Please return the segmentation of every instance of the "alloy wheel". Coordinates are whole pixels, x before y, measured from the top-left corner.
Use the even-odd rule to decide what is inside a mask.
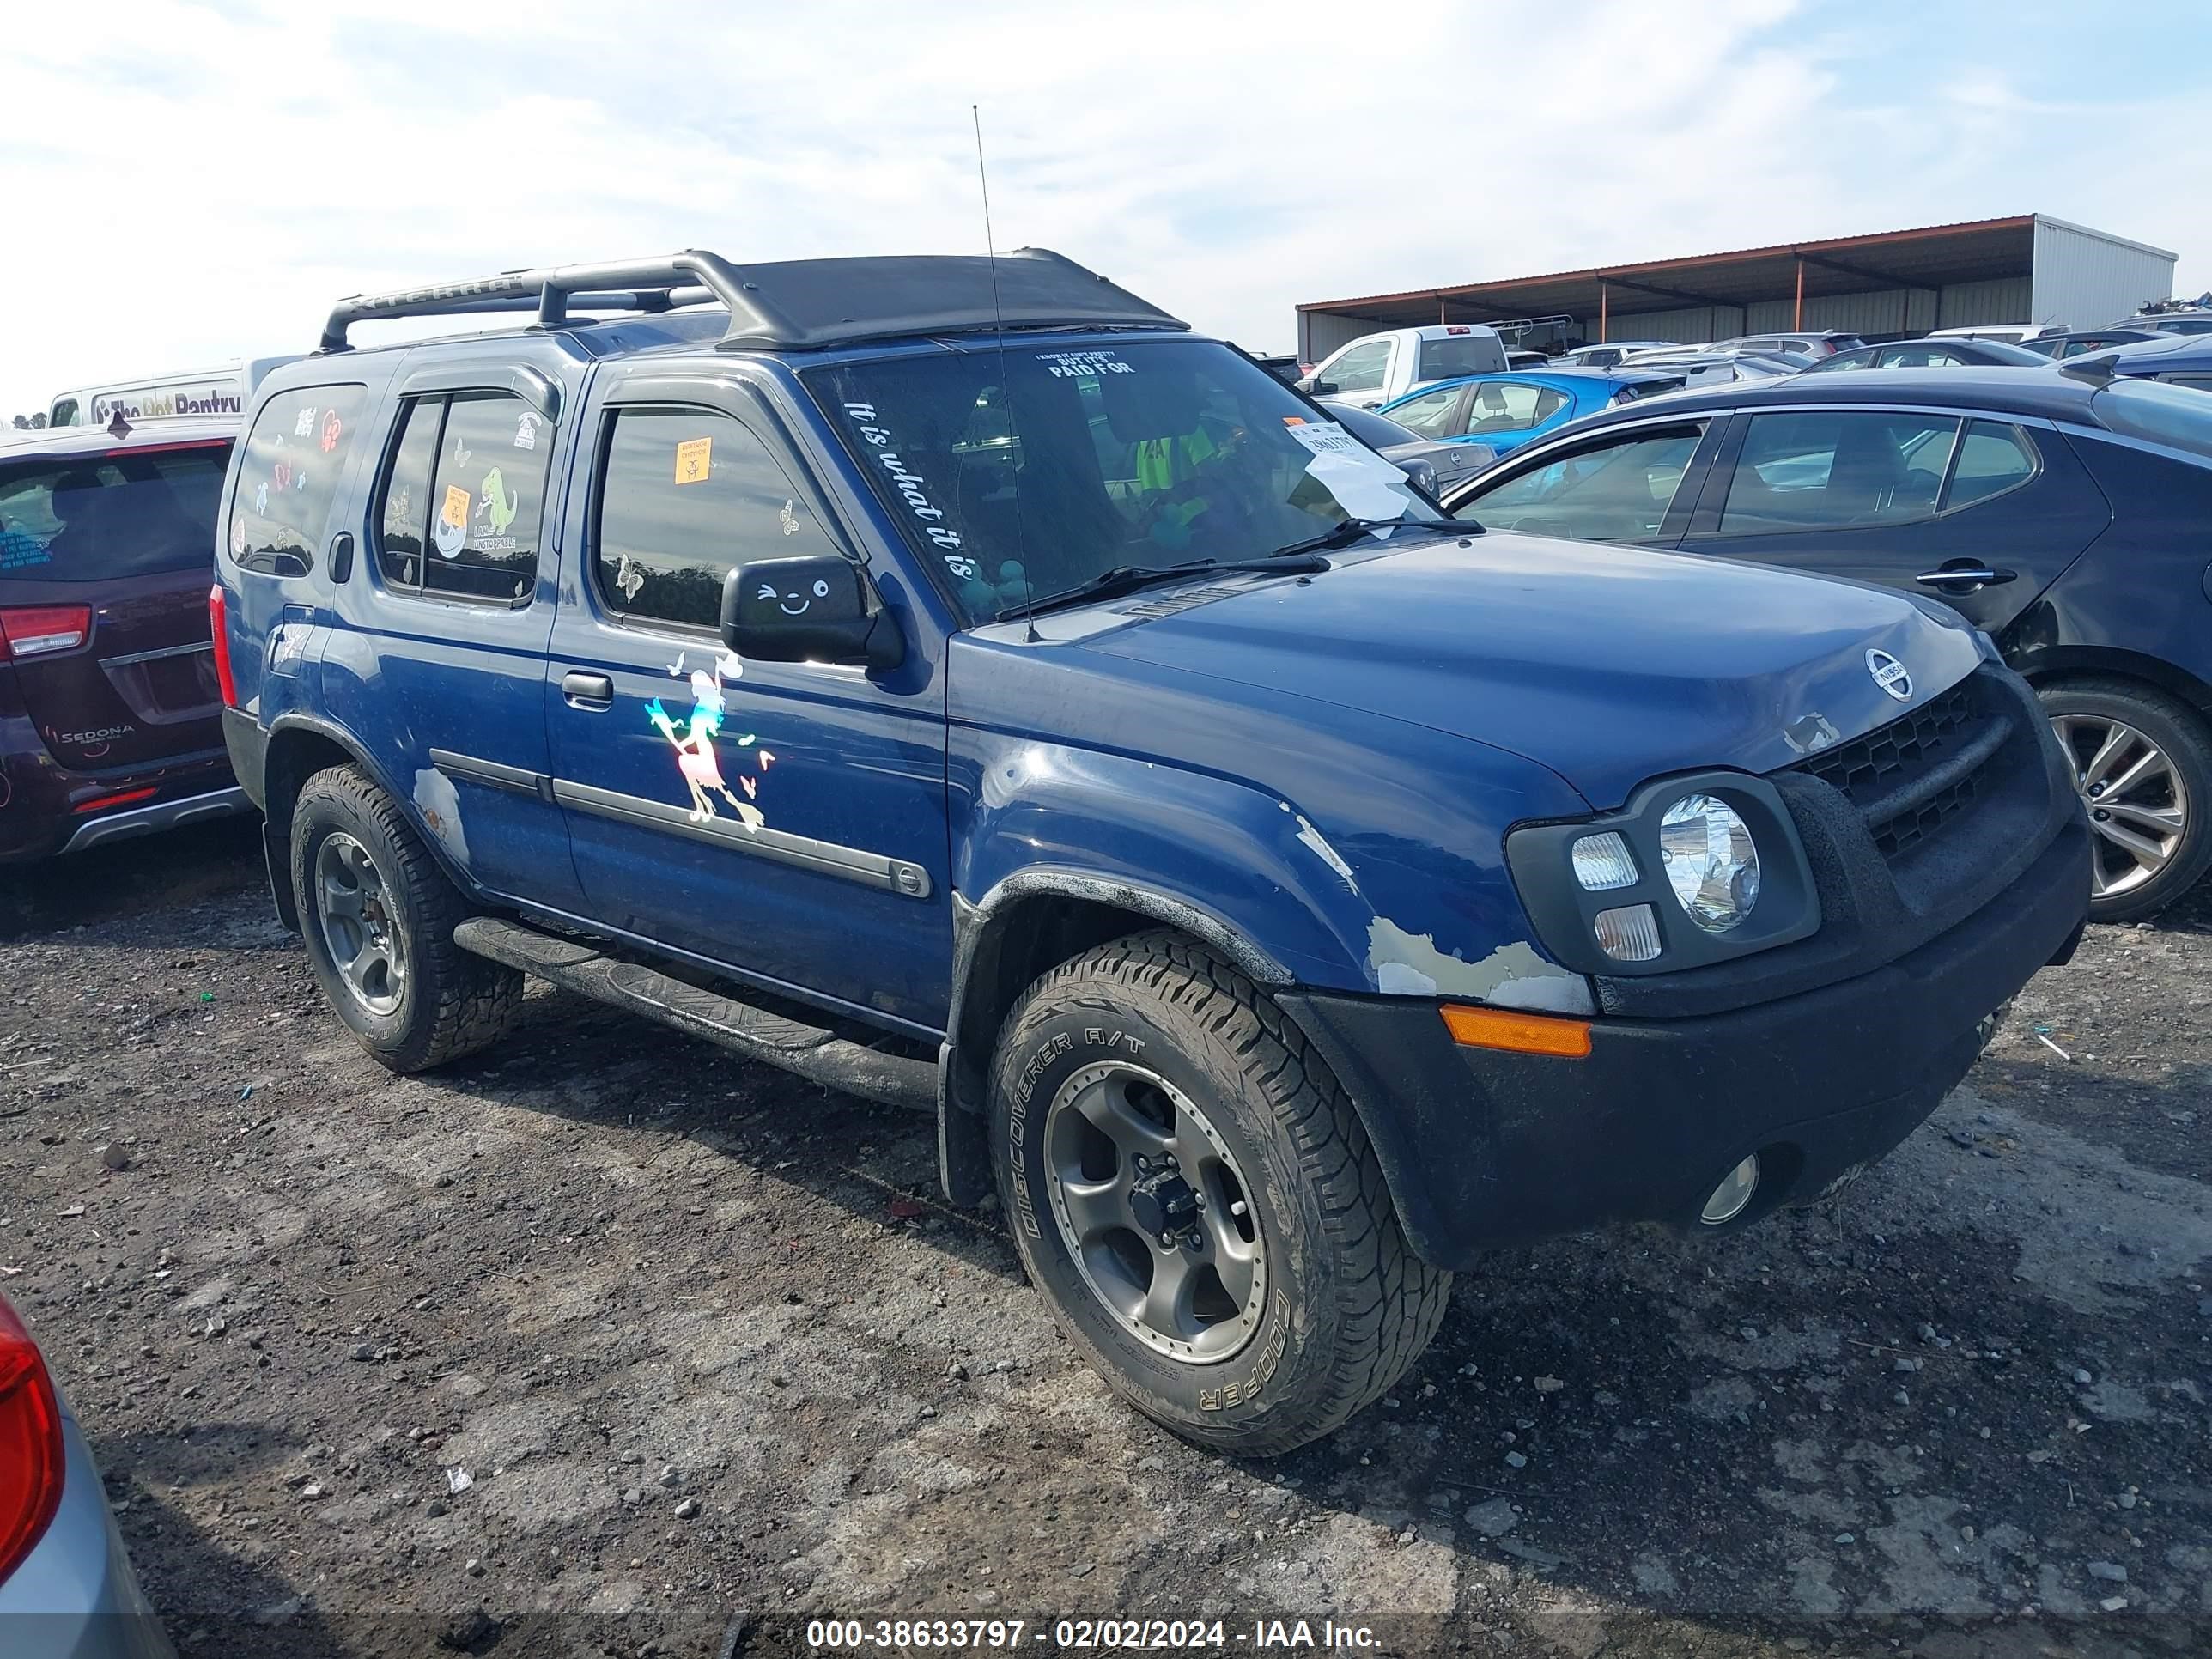
[[[2191,804],[2180,774],[2169,756],[2139,729],[2108,716],[2065,713],[2053,717],[2054,726],[2074,768],[2077,787],[2097,839],[2093,866],[2093,897],[2110,899],[2134,891],[2160,875],[2180,851],[2188,832]]]
[[[340,830],[325,836],[317,854],[314,883],[317,918],[329,957],[347,991],[361,1006],[378,1016],[388,1016],[398,1007],[406,983],[406,956],[384,878],[363,843]]]
[[[1266,1304],[1267,1267],[1263,1242],[1244,1177],[1216,1128],[1188,1097],[1158,1074],[1126,1060],[1088,1066],[1066,1079],[1045,1114],[1044,1147],[1052,1209],[1064,1242],[1087,1287],[1121,1325],[1154,1350],[1185,1363],[1207,1365],[1230,1358],[1250,1341]]]

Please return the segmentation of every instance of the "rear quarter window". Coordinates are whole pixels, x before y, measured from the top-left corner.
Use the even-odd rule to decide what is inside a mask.
[[[492,391],[422,396],[408,402],[378,499],[379,569],[387,587],[433,597],[515,605],[529,602],[535,583],[553,431],[538,413],[513,395]]]
[[[356,384],[300,387],[276,393],[264,402],[256,417],[234,490],[226,540],[232,559],[248,568],[268,568],[287,556],[311,566],[320,546],[357,434],[366,388]]]
[[[218,440],[21,463],[0,471],[0,580],[11,577],[46,581],[96,581],[202,568],[212,572],[221,485],[232,445]]]

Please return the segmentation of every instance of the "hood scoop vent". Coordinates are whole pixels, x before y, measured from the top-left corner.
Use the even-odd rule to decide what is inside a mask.
[[[1206,585],[1115,607],[1115,614],[1148,618],[1170,617],[1238,593],[1253,584],[1248,581]]]

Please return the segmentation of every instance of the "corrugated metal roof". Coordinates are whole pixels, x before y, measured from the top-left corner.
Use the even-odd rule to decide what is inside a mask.
[[[1858,252],[1933,239],[1963,239],[1987,234],[2031,231],[2038,216],[2028,214],[1827,239],[1812,240],[1648,261],[1616,264],[1530,276],[1301,303],[1299,311],[1328,310],[1547,284],[1563,284],[1690,271],[1759,260]]]

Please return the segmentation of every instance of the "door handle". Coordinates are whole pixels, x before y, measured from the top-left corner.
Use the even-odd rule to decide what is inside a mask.
[[[1921,584],[1948,589],[1956,585],[1958,592],[1971,592],[1987,586],[2006,583],[2015,580],[2016,573],[2012,570],[1963,563],[1919,574],[1915,580]]]
[[[611,678],[608,675],[572,670],[564,675],[561,685],[562,694],[570,705],[581,709],[599,710],[611,708],[613,696]]]

